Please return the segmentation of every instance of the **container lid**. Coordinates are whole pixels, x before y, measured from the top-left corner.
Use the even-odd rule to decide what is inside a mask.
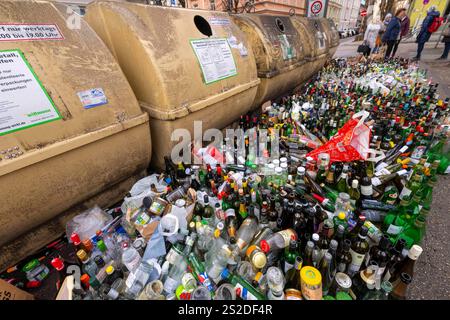
[[[410,249],[408,253],[408,257],[413,260],[417,260],[419,256],[420,256],[423,251],[422,247],[421,247],[417,245],[413,245]]]
[[[321,285],[322,279],[320,272],[315,268],[310,266],[306,266],[301,269],[300,273],[302,281],[308,285],[313,286]]]
[[[24,271],[22,272],[28,272],[32,270],[40,265],[40,263],[38,259],[33,259],[24,266],[22,270]]]

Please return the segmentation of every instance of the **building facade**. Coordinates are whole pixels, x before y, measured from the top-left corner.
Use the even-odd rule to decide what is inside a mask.
[[[344,0],[342,3],[342,7],[338,24],[338,30],[349,28],[355,28],[359,27],[360,20],[360,12],[361,0]]]
[[[341,12],[343,6],[343,2],[346,2],[346,0],[333,0],[328,2],[328,7],[326,15],[327,18],[331,19],[336,23],[334,24],[338,25],[340,20]]]
[[[297,15],[306,15],[306,0],[254,0],[254,12],[263,14],[282,15],[288,15],[293,12]],[[228,0],[186,0],[186,7],[189,8],[202,9],[209,10],[226,11]],[[238,13],[241,10],[246,2],[252,2],[247,0],[239,0],[238,8],[239,7]]]

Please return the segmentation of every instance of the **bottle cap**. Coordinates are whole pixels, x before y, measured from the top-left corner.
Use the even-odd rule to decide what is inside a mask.
[[[265,254],[262,252],[258,252],[254,254],[252,258],[252,263],[257,269],[261,269],[265,266],[267,262],[267,258]]]
[[[89,239],[85,239],[87,240],[82,241],[84,248],[88,251],[92,251],[93,249],[93,244],[91,240]]]
[[[417,245],[413,245],[410,249],[408,253],[408,257],[413,260],[417,260],[419,256],[420,256],[423,251],[422,247],[421,247]]]
[[[107,249],[107,248],[103,240],[99,240],[97,243],[97,247],[101,252],[105,252]]]
[[[358,185],[359,183],[357,179],[354,179],[352,182],[352,188],[356,189],[357,187],[358,189]]]
[[[230,274],[229,270],[226,268],[222,271],[221,276],[223,279],[227,279]]]
[[[57,258],[53,258],[55,259],[51,260],[51,265],[58,271],[60,271],[64,269],[64,264],[62,260],[63,259]]]
[[[400,278],[403,283],[407,284],[411,283],[412,279],[412,278],[409,274],[405,273],[401,273]]]
[[[313,241],[317,242],[318,240],[319,242],[320,236],[316,233],[314,233],[312,236]]]
[[[270,246],[266,240],[261,240],[260,245],[261,250],[265,253],[268,253],[270,250]]]
[[[80,260],[84,262],[85,261],[88,259],[87,254],[84,250],[80,249],[82,250],[78,250],[76,254],[77,254],[77,256]]]
[[[90,278],[88,274],[84,274],[80,277],[80,281],[87,287],[89,287],[90,281],[89,283]]]
[[[81,241],[78,234],[74,232],[70,237],[71,240],[74,245],[77,246],[81,243]]]
[[[315,268],[310,266],[306,266],[302,268],[300,272],[301,280],[302,281],[309,286],[317,286],[321,284],[322,280],[321,273]]]
[[[179,199],[175,201],[175,204],[176,206],[181,208],[185,206],[186,202],[184,199]]]
[[[298,167],[297,170],[297,174],[301,174],[300,175],[304,174],[306,170],[305,169],[304,167]]]
[[[101,267],[105,266],[105,262],[103,258],[99,255],[98,255],[94,257],[94,261],[99,268],[103,268]]]
[[[345,220],[346,216],[346,214],[345,213],[341,211],[340,213],[339,211],[338,218],[338,219],[343,220]]]
[[[32,270],[38,266],[40,265],[39,261],[38,259],[34,259],[32,260],[25,265],[22,270],[24,272],[28,272]]]
[[[277,174],[281,174],[283,170],[281,167],[276,167],[275,170],[276,175]]]
[[[114,267],[111,265],[107,267],[106,270],[105,270],[108,275],[111,275],[114,271]]]
[[[333,240],[330,241],[330,248],[335,249],[337,249],[338,246],[338,242],[337,241],[333,239]]]

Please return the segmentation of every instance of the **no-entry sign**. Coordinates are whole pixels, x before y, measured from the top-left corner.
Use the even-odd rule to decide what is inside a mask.
[[[310,17],[324,17],[326,13],[328,2],[327,0],[308,0],[307,16]]]

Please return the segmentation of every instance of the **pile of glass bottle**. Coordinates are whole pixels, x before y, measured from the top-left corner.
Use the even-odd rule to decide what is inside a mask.
[[[116,224],[89,239],[80,239],[76,233],[69,235],[82,265],[81,289],[73,291],[76,299],[175,299],[190,300],[339,299],[406,299],[408,285],[413,278],[414,264],[422,252],[421,245],[438,173],[447,173],[449,155],[444,152],[447,134],[445,124],[448,113],[448,100],[438,96],[436,84],[431,84],[422,70],[402,59],[381,63],[360,63],[339,59],[331,62],[315,77],[296,93],[265,109],[263,114],[242,116],[239,125],[242,129],[279,129],[281,141],[279,145],[280,157],[262,165],[253,159],[237,160],[237,165],[216,164],[188,165],[166,159],[166,171],[156,177],[157,183],[151,186],[152,196],[144,198],[140,207],[128,207]],[[361,160],[348,163],[330,162],[326,154],[320,154],[317,162],[305,156],[308,152],[327,142],[352,115],[363,109],[370,112],[368,122],[372,130],[370,147],[384,150],[386,157],[377,163]],[[162,235],[175,225],[171,221],[159,222],[153,234],[144,236],[138,231],[167,215],[177,216],[175,233]],[[62,271],[64,262],[57,258],[51,263]],[[122,215],[117,208],[114,215]]]

